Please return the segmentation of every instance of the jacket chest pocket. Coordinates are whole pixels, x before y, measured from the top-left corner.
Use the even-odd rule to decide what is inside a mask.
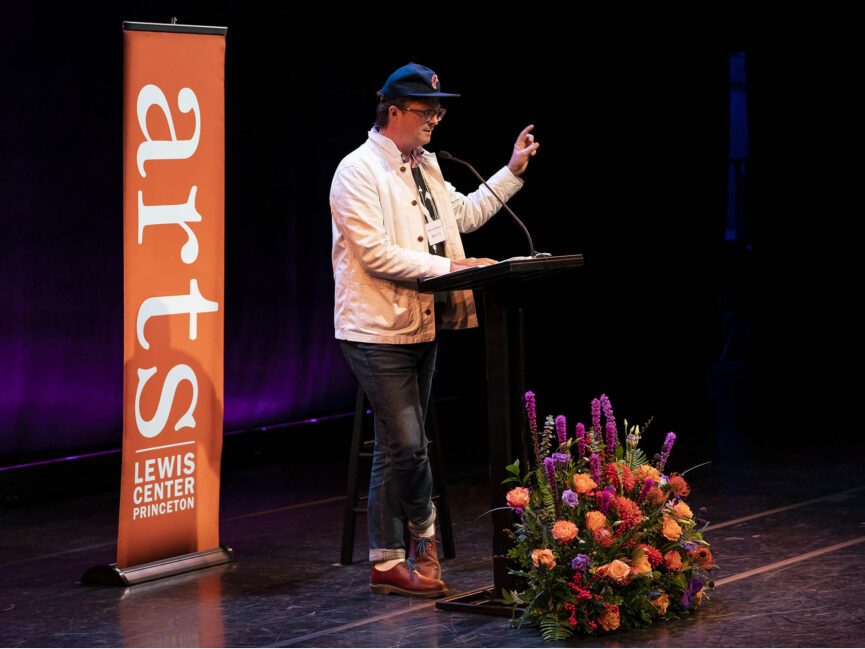
[[[398,178],[391,179],[390,205],[392,216],[392,231],[388,232],[394,244],[409,249],[419,251],[427,251],[424,213],[420,204],[421,200],[413,181],[409,175],[410,186]],[[407,170],[405,174],[411,174]]]

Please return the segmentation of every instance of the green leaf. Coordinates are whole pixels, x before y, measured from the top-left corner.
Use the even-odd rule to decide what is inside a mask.
[[[683,476],[684,475],[692,470],[699,468],[706,465],[711,464],[711,461],[707,461],[694,466],[693,466],[679,474]]]
[[[494,508],[485,512],[476,518],[475,521],[480,520],[482,517],[495,511],[506,510],[508,510],[512,508],[508,506],[504,506],[500,507]]]
[[[540,626],[544,640],[554,641],[565,640],[573,634],[569,627],[565,627],[555,615],[547,615],[540,621]]]
[[[546,488],[543,493],[544,499],[544,511],[547,516],[552,520],[556,520],[555,502],[551,492]]]
[[[631,456],[629,464],[629,469],[635,469],[645,464],[649,464],[649,460],[644,451],[640,448],[636,448]]]

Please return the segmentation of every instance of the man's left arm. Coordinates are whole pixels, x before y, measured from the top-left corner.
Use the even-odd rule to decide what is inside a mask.
[[[519,135],[514,145],[511,159],[507,165],[486,181],[489,185],[502,200],[507,201],[525,184],[519,177],[527,168],[530,157],[534,156],[540,145],[531,133],[535,126],[529,124]],[[487,222],[502,206],[500,201],[483,185],[469,195],[464,195],[456,191],[450,183],[446,183],[459,231],[464,233],[473,231]]]

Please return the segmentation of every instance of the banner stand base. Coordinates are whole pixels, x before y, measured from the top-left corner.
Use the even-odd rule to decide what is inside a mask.
[[[121,568],[115,564],[95,566],[87,570],[80,579],[81,584],[89,584],[109,586],[130,586],[192,571],[229,563],[234,561],[234,554],[232,548],[221,544],[217,549],[181,555],[143,564]]]

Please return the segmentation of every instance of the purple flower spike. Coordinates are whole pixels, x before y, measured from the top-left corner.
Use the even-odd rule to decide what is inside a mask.
[[[577,443],[578,455],[580,460],[585,457],[586,451],[586,433],[584,424],[578,423],[576,426],[575,439],[576,437]]]
[[[666,437],[658,463],[658,470],[663,473],[664,467],[667,461],[676,438],[676,436],[673,432],[669,432]]]
[[[605,420],[605,445],[608,462],[614,460],[616,439],[616,429],[615,418],[609,398],[603,393],[600,398],[600,402],[602,407]]]
[[[527,391],[524,396],[529,420],[530,430],[536,433],[537,429],[536,401],[536,397],[535,393],[531,391]]]
[[[606,515],[608,512],[612,502],[612,498],[615,492],[615,487],[609,486],[600,493],[600,498],[599,507],[600,511]]]
[[[600,459],[598,455],[592,452],[590,459],[590,471],[592,480],[599,486],[601,482],[600,475]]]
[[[564,415],[560,415],[556,417],[555,421],[558,439],[560,445],[564,444],[567,440],[566,419]]]
[[[556,487],[555,472],[555,462],[554,458],[550,457],[546,457],[543,461],[545,471],[550,488],[555,492]]]
[[[546,457],[543,461],[545,471],[549,486],[554,500],[557,517],[559,508],[558,503],[558,491],[555,476],[555,460],[551,457]]]
[[[535,453],[536,462],[540,465],[541,457],[537,423],[536,401],[535,394],[531,391],[527,391],[524,396],[530,432]]]
[[[607,423],[608,424],[612,424],[613,428],[615,428],[615,418],[611,403],[608,397],[603,393],[600,398],[601,405],[603,410],[604,417]]]
[[[601,404],[599,399],[593,399],[591,403],[592,423],[592,428],[597,432],[601,432]]]
[[[651,478],[647,478],[644,482],[640,495],[640,500],[645,499],[649,491],[655,486],[655,481]]]

